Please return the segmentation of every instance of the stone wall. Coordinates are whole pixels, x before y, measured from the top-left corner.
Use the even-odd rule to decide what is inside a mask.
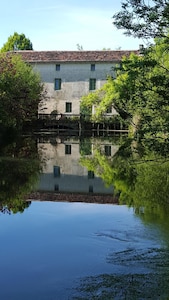
[[[48,99],[44,102],[40,104],[39,113],[45,113],[49,114],[54,111],[56,111],[59,113],[66,113],[66,102],[72,103],[72,109],[71,114],[80,114],[80,100],[83,95],[86,95],[90,92],[89,87],[89,82],[90,78],[96,79],[96,89],[98,89],[105,83],[108,76],[115,76],[113,69],[113,63],[105,62],[100,62],[95,63],[95,70],[91,72],[91,64],[83,62],[73,63],[59,63],[60,67],[60,70],[56,71],[56,63],[47,62],[43,63],[41,62],[33,65],[35,70],[40,73],[41,78],[47,93]],[[61,90],[55,90],[55,79],[61,79]]]

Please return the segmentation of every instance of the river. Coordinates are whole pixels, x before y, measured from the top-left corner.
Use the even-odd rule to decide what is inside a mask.
[[[34,139],[27,137],[5,144],[1,148],[1,168],[0,175],[1,189],[0,238],[1,242],[0,259],[0,300],[32,300],[105,299],[168,299],[169,295],[169,225],[167,208],[163,209],[163,205],[156,202],[146,207],[138,204],[138,189],[136,182],[134,193],[136,202],[131,201],[131,196],[125,184],[128,180],[129,191],[134,182],[131,178],[132,169],[129,176],[123,180],[123,195],[125,186],[126,204],[123,198],[118,200],[119,195],[114,192],[113,179],[117,186],[117,177],[112,177],[112,173],[117,175],[117,164],[121,168],[118,155],[122,144],[122,137],[96,138],[83,139],[68,137],[45,136]],[[137,180],[140,184],[144,167],[141,174],[140,165],[137,171]],[[146,167],[145,179],[151,166]],[[152,196],[151,187],[149,182],[149,197]],[[145,185],[144,192],[148,191]],[[124,159],[128,162],[128,157]],[[161,195],[164,199],[162,190]]]

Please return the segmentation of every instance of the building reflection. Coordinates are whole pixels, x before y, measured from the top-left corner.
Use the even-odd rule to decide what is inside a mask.
[[[80,165],[79,161],[82,156],[87,156],[89,157],[93,155],[93,149],[97,147],[101,150],[103,154],[111,158],[117,151],[119,147],[107,139],[92,138],[86,139],[76,139],[72,137],[68,138],[60,138],[56,137],[50,138],[42,137],[38,139],[38,150],[44,162],[43,169],[41,174],[40,179],[38,190],[44,192],[68,193],[103,194],[113,194],[113,186],[106,187],[102,179],[97,176],[94,172],[81,165]]]

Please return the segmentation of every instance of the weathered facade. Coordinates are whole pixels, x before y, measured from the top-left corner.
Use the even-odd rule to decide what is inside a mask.
[[[39,107],[39,113],[49,114],[54,113],[71,114],[75,115],[80,113],[80,101],[81,97],[88,94],[88,93],[100,88],[106,81],[108,76],[114,77],[115,75],[113,68],[120,63],[123,56],[129,56],[133,52],[138,53],[138,51],[17,51],[25,61],[33,65],[35,71],[39,72],[43,83],[47,92],[47,100],[42,103]]]

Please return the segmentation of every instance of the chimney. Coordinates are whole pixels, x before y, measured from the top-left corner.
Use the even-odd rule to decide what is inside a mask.
[[[139,48],[140,55],[143,55],[145,50],[144,46],[145,45],[141,44],[140,43]]]

